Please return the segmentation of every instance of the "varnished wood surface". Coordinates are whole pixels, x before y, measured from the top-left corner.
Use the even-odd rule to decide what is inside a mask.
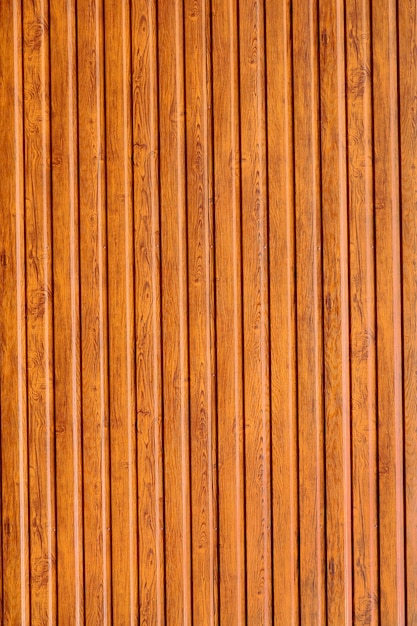
[[[185,625],[400,626],[417,624],[417,122],[417,12],[414,0],[5,0],[0,3],[0,202],[1,618],[4,625]]]

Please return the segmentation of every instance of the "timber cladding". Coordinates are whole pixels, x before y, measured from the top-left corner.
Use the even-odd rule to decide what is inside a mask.
[[[4,0],[0,4],[0,193],[1,623],[5,625],[234,625],[329,626],[417,624],[417,4],[412,0]]]

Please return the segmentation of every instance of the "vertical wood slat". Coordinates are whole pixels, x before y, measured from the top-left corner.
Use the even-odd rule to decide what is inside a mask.
[[[184,31],[186,143],[186,180],[189,332],[190,428],[191,486],[192,588],[193,592],[192,619],[194,623],[215,625],[218,621],[217,578],[216,461],[216,430],[214,328],[213,257],[213,194],[212,187],[211,132],[210,47],[210,1],[204,0],[199,4],[193,0],[185,0],[184,5]]]
[[[401,285],[401,246],[398,114],[397,87],[397,3],[388,1],[380,4],[379,11],[372,12],[373,72],[374,165],[375,187],[375,228],[377,307],[376,312],[377,329],[378,427],[379,523],[379,552],[380,606],[381,624],[406,623],[405,605],[404,502],[403,423]]]
[[[162,404],[160,302],[161,271],[160,264],[160,238],[158,156],[157,16],[157,7],[154,0],[132,4],[133,151],[135,248],[136,345],[137,415],[138,447],[137,451],[139,550],[139,596],[141,620],[143,624],[163,624],[165,615],[164,596],[164,548]]]
[[[130,3],[124,2],[104,2],[105,103],[107,222],[108,296],[109,331],[108,336],[109,354],[110,450],[111,545],[112,557],[112,623],[134,623],[138,610],[137,529],[136,429],[136,403],[134,365],[134,303],[132,184],[132,171],[131,148],[132,144],[131,99],[131,52]]]
[[[1,623],[182,623],[373,624],[412,623],[417,615],[414,518],[416,496],[415,431],[416,260],[415,181],[416,12],[412,0],[321,0],[317,3],[263,0],[122,0],[18,0],[1,3],[0,119],[4,180],[0,190],[0,223],[1,594]]]
[[[302,623],[326,624],[326,594],[324,504],[325,491],[324,474],[323,396],[322,327],[322,278],[320,182],[320,143],[318,119],[319,90],[318,75],[318,16],[314,3],[296,2],[293,9],[294,138],[295,166],[294,170],[296,219],[295,224],[297,323],[298,444],[300,523],[300,615]]]
[[[227,4],[220,0],[212,0],[213,96],[213,124],[216,287],[216,344],[218,435],[219,539],[219,623],[246,623],[246,617],[244,458],[243,379],[242,346],[243,342],[241,220],[239,113],[239,57],[237,29],[238,16],[236,0],[230,0]]]
[[[50,2],[51,64],[55,69],[51,74],[51,109],[52,173],[53,250],[54,270],[53,292],[54,298],[55,422],[57,517],[57,592],[60,599],[57,615],[59,622],[64,622],[72,614],[75,624],[80,625],[84,619],[83,570],[82,470],[81,436],[80,349],[79,228],[78,201],[77,83],[75,15],[74,3],[62,3]]]
[[[321,151],[323,258],[323,305],[325,404],[326,514],[327,590],[327,619],[330,624],[352,624],[352,575],[351,424],[349,353],[349,296],[347,166],[346,162],[345,49],[344,32],[345,18],[343,2],[337,0],[320,5],[319,16]]]
[[[26,367],[25,280],[25,242],[23,140],[22,11],[18,2],[0,4],[0,23],[9,26],[0,39],[2,64],[0,72],[1,98],[4,110],[0,120],[0,137],[3,165],[8,173],[7,178],[0,187],[0,235],[1,259],[0,296],[1,300],[0,317],[0,360],[1,458],[1,596],[2,618],[5,623],[27,623],[30,618],[29,577],[28,460],[28,428]]]
[[[293,114],[292,37],[290,3],[286,0],[276,3],[267,3],[265,16],[266,30],[267,100],[268,199],[269,203],[270,281],[271,403],[272,455],[273,556],[274,586],[274,623],[294,626],[299,623],[300,616],[299,605],[299,557],[298,534],[299,530],[297,436],[295,279],[294,212]],[[283,61],[276,67],[276,55]]]
[[[411,624],[417,621],[417,534],[414,522],[417,512],[416,422],[417,408],[417,379],[416,375],[417,355],[417,186],[416,172],[417,168],[417,129],[415,103],[417,98],[417,59],[414,52],[417,44],[417,8],[413,2],[406,2],[398,5],[398,19],[399,89],[400,188],[401,210],[402,277],[403,366],[404,435],[405,496],[406,576],[406,620]]]
[[[109,472],[109,425],[107,317],[107,242],[105,144],[103,13],[102,1],[84,0],[77,5],[79,150],[80,253],[81,325],[81,347],[83,470],[84,540],[84,590],[86,623],[102,623],[106,626],[111,624],[111,575]]]
[[[185,626],[192,623],[191,554],[192,543],[190,505],[191,500],[190,469],[190,430],[188,298],[187,251],[187,212],[186,179],[184,75],[184,5],[182,0],[164,0],[158,3],[159,113],[161,232],[162,260],[162,343],[164,434],[164,477],[166,592],[167,618],[174,623],[181,623]]]
[[[244,234],[242,242],[244,392],[246,532],[247,620],[251,623],[268,624],[272,618],[271,521],[270,472],[270,391],[268,287],[269,283],[268,264],[268,226],[267,179],[264,40],[265,24],[264,6],[262,2],[239,3],[240,71],[240,110],[242,230]]]
[[[379,624],[377,476],[376,385],[376,363],[374,221],[372,150],[373,131],[372,118],[372,89],[371,26],[370,3],[366,0],[348,0],[346,4],[347,62],[347,102],[349,202],[350,289],[351,383],[353,526],[353,572],[354,620]]]
[[[30,583],[31,619],[32,624],[54,624],[56,620],[56,533],[54,429],[53,339],[51,185],[50,157],[51,153],[50,120],[50,39],[49,6],[45,0],[39,0],[35,2],[23,1],[23,31],[24,53],[23,57],[25,169],[26,285],[28,424],[29,485]]]

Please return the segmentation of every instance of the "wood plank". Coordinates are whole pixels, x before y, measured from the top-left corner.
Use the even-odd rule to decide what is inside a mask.
[[[143,624],[165,624],[163,473],[161,333],[161,293],[159,191],[157,49],[157,13],[155,0],[142,0],[132,5],[132,60],[134,176],[135,266],[136,329],[137,433],[139,554],[139,585],[140,619]]]
[[[401,230],[399,164],[397,46],[397,2],[386,0],[372,9],[373,113],[374,135],[375,221],[377,308],[376,312],[377,326],[378,425],[379,520],[380,598],[381,624],[406,623],[405,606],[404,493],[403,430],[402,330],[401,269]]]
[[[79,223],[78,204],[77,80],[75,22],[75,3],[50,2],[51,34],[51,91],[52,193],[54,269],[54,363],[56,476],[57,520],[57,573],[58,619],[60,623],[67,623],[69,614],[77,626],[84,622],[82,474],[80,365]]]
[[[184,71],[184,9],[182,0],[161,0],[158,4],[159,104],[160,176],[162,270],[163,408],[164,413],[165,543],[167,623],[181,623],[186,626],[192,622],[191,560],[190,473],[189,359],[188,322],[187,223],[185,132]]]
[[[1,601],[0,621],[5,624],[26,624],[30,619],[29,574],[28,466],[28,424],[26,384],[26,333],[25,250],[23,133],[22,20],[21,4],[17,2],[0,3],[0,53],[2,61],[0,69],[0,99],[2,103],[2,114],[0,118],[0,146],[4,171],[8,173],[0,186],[0,302],[0,354],[1,358],[0,379],[1,434]]]
[[[23,68],[24,94],[25,189],[27,337],[27,368],[29,439],[28,443],[29,471],[30,576],[31,606],[31,624],[56,624],[56,531],[54,425],[52,263],[50,139],[50,99],[49,14],[48,3],[43,0],[23,1],[23,29],[24,51]]]
[[[291,9],[289,0],[282,0],[276,3],[266,3],[267,128],[269,229],[270,277],[271,377],[272,481],[274,601],[274,623],[284,626],[299,624],[298,469],[297,452],[296,342],[295,321],[295,261],[294,230],[295,214],[294,199],[292,54]]]
[[[243,348],[242,289],[240,159],[239,124],[238,58],[237,1],[212,0],[213,125],[215,228],[216,288],[216,354],[217,376],[218,444],[219,550],[220,585],[219,592],[219,623],[246,624],[245,535],[243,391]]]
[[[80,268],[81,312],[81,370],[82,390],[84,545],[84,586],[86,623],[99,623],[106,626],[112,623],[111,608],[110,500],[109,495],[109,433],[107,281],[106,196],[104,120],[103,6],[101,0],[81,0],[77,6],[78,77],[79,154]]]
[[[293,8],[293,40],[295,197],[296,213],[295,230],[296,262],[298,426],[299,499],[300,507],[300,622],[320,625],[326,623],[325,521],[324,434],[323,388],[322,277],[320,182],[319,90],[318,75],[318,41],[317,6],[313,3],[306,3],[301,0],[295,2]]]
[[[247,619],[249,623],[268,624],[272,618],[273,599],[271,543],[272,538],[270,464],[270,379],[268,275],[268,224],[265,83],[265,54],[264,43],[265,19],[263,3],[246,1],[239,5],[240,77],[240,106],[242,229],[244,236],[242,243],[244,350],[245,494],[246,498],[246,547]]]
[[[374,208],[373,196],[372,127],[371,40],[370,6],[368,0],[346,0],[346,32],[350,34],[346,41],[347,100],[349,203],[350,301],[351,366],[352,449],[353,531],[353,564],[354,622],[376,625],[379,620],[377,473],[376,392],[375,307]]]
[[[323,302],[325,411],[326,501],[327,612],[327,619],[330,624],[352,624],[352,545],[351,452],[349,338],[349,253],[347,185],[345,79],[344,3],[339,0],[332,0],[320,5],[319,21],[320,25],[320,109],[321,131],[322,199],[323,259]]]
[[[410,0],[398,5],[399,98],[400,144],[400,174],[402,270],[403,334],[404,420],[404,443],[405,489],[404,493],[406,512],[405,522],[406,532],[405,558],[406,564],[406,619],[409,624],[417,623],[417,529],[415,523],[417,512],[417,468],[416,464],[417,452],[416,427],[417,405],[417,218],[417,180],[416,176],[417,162],[417,130],[415,106],[417,95],[417,60],[415,54],[417,43],[417,6]]]
[[[131,77],[130,4],[125,0],[121,2],[105,2],[104,20],[105,28],[105,104],[107,221],[109,357],[110,366],[108,375],[110,408],[110,462],[112,574],[112,622],[119,624],[136,623],[138,614],[137,521],[136,430],[135,356],[134,327],[133,226],[132,193],[132,164]]]
[[[210,30],[209,1],[184,0],[184,13],[186,134],[188,291],[189,328],[190,421],[192,546],[193,623],[214,625],[218,621],[217,574],[217,528],[216,449],[216,421],[214,327],[213,258],[213,215],[211,111]]]

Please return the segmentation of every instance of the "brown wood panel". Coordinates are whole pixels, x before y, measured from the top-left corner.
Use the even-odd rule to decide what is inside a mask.
[[[299,547],[298,538],[299,524],[297,438],[297,408],[295,266],[295,228],[294,164],[293,160],[294,138],[292,69],[292,49],[291,4],[286,0],[266,5],[266,58],[267,70],[275,66],[276,72],[268,71],[267,100],[268,199],[269,205],[270,307],[271,375],[271,426],[272,466],[273,570],[275,574],[273,580],[275,624],[294,625],[299,623],[300,608],[299,559]],[[282,63],[276,64],[277,57],[282,59]]]
[[[326,619],[325,522],[323,385],[322,260],[320,169],[319,86],[318,48],[318,11],[315,3],[307,3],[300,0],[293,7],[293,78],[294,100],[294,154],[298,156],[294,162],[295,208],[296,286],[297,325],[298,457],[299,478],[300,598],[301,619],[307,623],[324,624]]]
[[[343,2],[336,1],[320,5],[320,81],[322,216],[323,248],[323,306],[325,413],[326,513],[327,613],[329,624],[352,624],[352,526],[351,415],[349,343],[349,265],[348,196],[346,150],[347,129],[345,100],[346,96],[345,78],[346,48],[344,36],[345,14]]]
[[[372,46],[371,7],[368,0],[349,0],[346,4],[346,32],[350,34],[346,41],[347,123],[348,130],[347,151],[349,187],[349,231],[350,321],[351,403],[352,445],[352,521],[353,543],[353,595],[354,619],[359,623],[379,624],[378,537],[377,448],[376,331],[375,315],[376,311],[375,274],[375,219],[373,162],[372,71]]]
[[[111,584],[109,454],[108,341],[107,293],[106,176],[105,168],[103,6],[100,1],[86,0],[77,4],[78,110],[80,245],[81,335],[81,370],[82,418],[84,550],[84,571],[83,586],[85,606],[85,623],[111,625]]]
[[[4,3],[0,5],[1,24],[8,23],[8,28],[0,39],[2,63],[1,68],[1,100],[3,113],[0,119],[2,160],[7,176],[0,187],[1,271],[1,338],[0,394],[1,402],[1,475],[2,487],[1,510],[2,527],[1,536],[2,557],[1,562],[1,596],[2,618],[5,623],[26,623],[30,622],[29,549],[28,442],[28,411],[26,358],[27,348],[26,338],[25,223],[25,205],[23,149],[23,97],[22,66],[23,56],[22,35],[22,8],[16,3]],[[7,446],[7,456],[3,451]]]
[[[50,9],[51,64],[57,69],[51,75],[51,89],[56,95],[52,102],[51,121],[52,151],[52,202],[54,293],[55,425],[57,525],[57,595],[63,599],[58,605],[57,619],[59,623],[65,623],[71,613],[75,624],[83,624],[84,614],[83,571],[83,524],[82,477],[80,363],[80,289],[77,114],[77,80],[75,24],[74,3],[51,2]]]
[[[404,430],[403,461],[405,468],[404,495],[405,501],[405,551],[406,568],[405,573],[406,619],[409,624],[417,623],[417,529],[414,523],[417,513],[417,468],[416,461],[417,447],[416,442],[417,390],[417,256],[417,180],[416,176],[417,160],[417,132],[415,104],[417,96],[417,63],[412,51],[416,49],[417,39],[417,8],[413,2],[404,2],[397,14],[398,32],[397,48],[399,57],[398,70],[399,126],[400,194],[401,238],[401,272],[403,347],[403,377],[402,386],[403,392],[404,412],[402,417]]]
[[[214,192],[215,209],[216,309],[216,338],[218,441],[219,570],[219,623],[244,623],[246,611],[245,554],[244,446],[243,397],[243,366],[242,351],[243,339],[242,296],[242,253],[240,169],[239,60],[238,49],[239,45],[237,26],[238,17],[236,1],[214,0],[212,4],[213,14],[212,24]]]
[[[135,302],[141,302],[141,307],[136,307],[135,319],[136,337],[137,423],[138,522],[139,526],[139,595],[141,623],[161,625],[164,619],[164,536],[162,419],[161,336],[160,319],[161,311],[160,222],[158,152],[157,10],[156,3],[145,1],[132,4],[132,61],[134,210],[135,238],[134,244],[135,266],[141,270],[135,273]]]
[[[417,624],[417,434],[417,191],[416,184],[417,14],[414,0],[10,0],[0,3],[0,139],[3,179],[0,188],[0,485],[0,622],[5,625],[54,624],[98,625],[153,624],[399,625]]]

